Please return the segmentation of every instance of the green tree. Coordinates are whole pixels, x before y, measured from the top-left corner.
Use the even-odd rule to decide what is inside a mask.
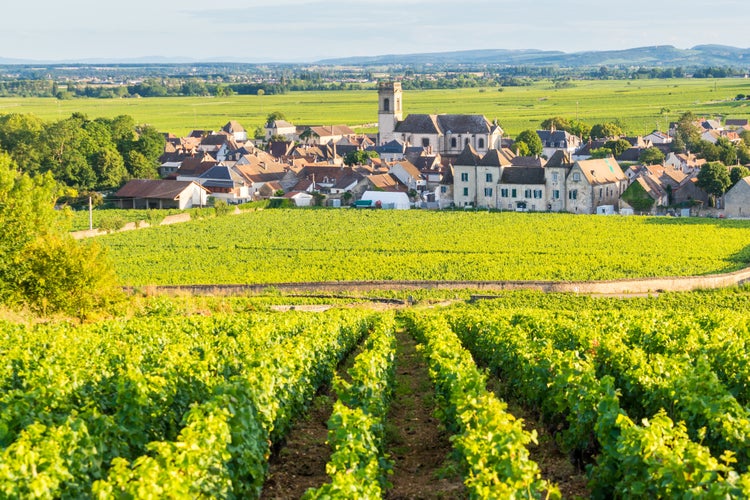
[[[692,112],[685,112],[679,117],[676,127],[676,136],[685,144],[688,149],[693,150],[695,149],[695,145],[700,141],[701,133],[700,127],[696,124],[697,118]]]
[[[632,146],[627,140],[619,139],[606,141],[603,148],[609,149],[615,157],[619,156]]]
[[[604,138],[617,137],[623,135],[623,132],[620,126],[613,122],[608,122],[601,124],[596,124],[591,128],[590,135],[592,139]]]
[[[564,130],[568,131],[570,129],[570,125],[569,121],[565,118],[560,116],[556,116],[547,119],[541,122],[540,126],[542,130],[552,130],[553,128],[556,130]]]
[[[158,177],[156,168],[153,163],[148,160],[143,154],[138,151],[134,150],[129,152],[126,161],[126,166],[130,177],[136,179],[154,179]]]
[[[636,212],[650,212],[655,204],[655,200],[650,196],[639,182],[633,182],[622,194],[621,198],[633,208]]]
[[[25,305],[44,314],[59,311],[75,315],[82,319],[88,315],[94,307],[98,307],[114,297],[117,284],[112,267],[97,245],[84,246],[78,243],[66,232],[67,228],[54,206],[60,188],[50,173],[33,177],[20,173],[10,156],[3,154],[0,158],[0,228],[0,256],[0,301],[8,305]]]
[[[731,184],[730,176],[727,167],[719,162],[710,162],[701,167],[701,169],[697,176],[697,186],[704,190],[715,199],[724,195],[724,194]]]
[[[718,161],[721,161],[723,164],[728,165],[737,164],[737,149],[733,143],[729,139],[725,137],[719,137],[715,145],[718,149]]]
[[[639,156],[639,162],[646,165],[651,165],[662,164],[665,159],[665,155],[658,148],[654,147],[649,147],[651,148],[644,149]]]
[[[524,156],[539,155],[543,152],[543,144],[538,134],[533,130],[528,129],[521,132],[516,138],[515,143],[517,154]]]
[[[592,127],[586,123],[579,120],[571,120],[570,124],[570,128],[569,132],[583,139],[589,138],[591,131]]]
[[[730,173],[730,179],[731,183],[730,188],[736,184],[745,177],[750,176],[750,171],[747,167],[741,166],[736,166],[731,168]]]
[[[286,120],[285,116],[282,112],[278,111],[274,111],[267,116],[265,124],[270,124],[278,120]]]
[[[97,188],[105,190],[118,187],[126,180],[128,173],[123,158],[117,150],[113,147],[109,147],[101,150],[96,155],[94,171],[95,170],[97,177]]]
[[[345,164],[349,166],[358,165],[362,165],[367,164],[369,159],[378,156],[376,152],[372,151],[367,151],[360,150],[356,151],[351,151],[346,154],[343,160]]]
[[[32,174],[39,172],[42,165],[42,160],[46,150],[46,144],[39,140],[44,128],[44,122],[36,116],[29,114],[12,113],[0,116],[0,148],[8,152],[24,172]]]

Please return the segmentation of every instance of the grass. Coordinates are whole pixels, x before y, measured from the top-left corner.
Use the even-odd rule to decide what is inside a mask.
[[[656,128],[665,129],[670,121],[675,121],[682,112],[691,111],[698,115],[741,117],[750,117],[750,102],[732,100],[737,94],[750,94],[750,79],[729,79],[606,80],[576,81],[572,88],[554,89],[551,81],[540,81],[529,87],[508,87],[499,92],[496,88],[417,91],[404,91],[404,113],[454,113],[483,114],[491,120],[497,118],[507,134],[513,136],[528,128],[536,128],[543,119],[559,115],[572,119],[577,118],[592,124],[619,119],[630,134],[646,134]],[[215,97],[182,97],[123,99],[89,99],[61,100],[50,98],[0,98],[0,113],[32,113],[46,120],[64,119],[74,112],[81,112],[91,117],[112,117],[123,114],[131,115],[139,123],[150,123],[162,131],[185,135],[192,129],[219,130],[229,119],[236,119],[250,132],[262,124],[269,113],[280,110],[293,124],[333,124],[364,125],[363,131],[374,132],[377,120],[377,91],[296,92],[280,95]]]

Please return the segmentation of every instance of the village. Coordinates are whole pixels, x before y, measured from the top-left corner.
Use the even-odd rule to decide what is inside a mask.
[[[527,148],[506,137],[500,125],[481,115],[445,114],[403,114],[403,91],[399,82],[380,82],[378,89],[378,134],[362,134],[345,125],[327,126],[297,126],[277,116],[267,121],[263,139],[250,138],[242,124],[231,119],[220,131],[194,130],[186,138],[168,134],[157,180],[135,179],[128,182],[110,198],[120,208],[188,208],[207,205],[217,199],[233,205],[264,199],[283,199],[296,206],[379,208],[472,209],[567,212],[582,214],[612,214],[709,215],[719,217],[747,217],[750,212],[750,176],[744,175],[717,193],[700,186],[701,171],[709,162],[699,154],[674,151],[678,123],[671,123],[669,130],[634,137],[619,135],[585,140],[563,129],[535,130],[542,148],[535,154],[523,154]],[[738,144],[750,129],[749,119],[698,119],[691,126],[710,144]],[[603,149],[613,143],[619,146],[612,151]],[[647,156],[658,161],[641,161]],[[726,167],[727,180],[732,166]]]

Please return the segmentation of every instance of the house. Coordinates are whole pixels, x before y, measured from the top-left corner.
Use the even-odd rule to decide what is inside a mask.
[[[422,178],[421,172],[410,162],[406,160],[400,160],[390,165],[389,174],[395,177],[410,190],[413,190],[421,192],[426,188],[426,180]]]
[[[209,191],[194,181],[154,180],[134,179],[127,183],[115,193],[113,199],[119,208],[128,209],[164,209],[169,208],[186,209],[207,206]]]
[[[742,179],[729,190],[724,196],[725,207],[724,211],[727,217],[750,217],[750,176]]]
[[[566,188],[566,180],[569,174],[573,164],[570,154],[565,151],[558,150],[547,160],[544,166],[545,176],[545,190],[547,195],[546,202],[547,205],[546,209],[550,211],[561,212],[566,210],[567,193]]]
[[[664,163],[665,166],[670,166],[687,174],[697,171],[707,162],[704,158],[699,158],[695,155],[690,153],[677,153],[671,152],[666,155]]]
[[[647,135],[643,137],[643,141],[650,141],[653,145],[662,144],[669,144],[673,142],[673,138],[666,133],[662,132],[658,130],[654,130],[654,131]]]
[[[389,142],[372,147],[369,149],[375,151],[381,159],[388,162],[403,159],[406,151],[406,144],[398,139],[394,139]]]
[[[510,166],[511,162],[502,152],[496,149],[491,150],[483,157],[468,143],[461,154],[454,160],[454,203],[456,207],[475,207],[482,206],[495,208],[497,203],[496,190],[504,166]]]
[[[495,148],[499,148],[503,132],[497,123],[492,123],[482,115],[450,114],[410,114],[404,120],[402,109],[402,87],[400,82],[381,82],[378,89],[379,99],[378,121],[379,145],[388,143],[396,139],[414,146],[426,148],[430,151],[444,155],[458,156],[467,145],[482,153]]]
[[[454,182],[453,167],[449,165],[449,166],[445,168],[441,181],[434,189],[434,200],[438,208],[443,209],[454,205]]]
[[[568,153],[572,155],[580,148],[582,142],[580,138],[563,130],[537,130],[536,132],[542,142],[543,148],[543,156],[550,158],[556,151],[560,150]]]
[[[627,178],[614,158],[609,157],[602,159],[579,160],[574,163],[566,179],[566,187],[567,195],[566,208],[567,212],[590,214],[596,213],[596,208],[601,205],[619,205],[620,197],[627,187]]]
[[[283,138],[287,141],[294,141],[299,139],[296,126],[284,120],[275,120],[265,124],[265,139],[268,143],[273,137]]]
[[[210,191],[213,197],[223,199],[230,203],[236,203],[248,201],[252,198],[249,189],[249,183],[239,170],[232,166],[220,164],[213,167],[202,174],[194,181]]]
[[[321,145],[325,145],[330,143],[334,144],[341,140],[342,138],[356,135],[352,129],[345,125],[335,125],[331,126],[311,126],[306,128],[299,136],[299,140],[304,141],[305,144]]]
[[[518,211],[540,211],[548,209],[546,186],[545,169],[540,166],[511,166],[503,169],[501,178],[497,186],[498,197],[497,208]]]
[[[745,118],[743,119],[726,119],[725,124],[725,129],[740,133],[743,131],[750,130],[750,120]]]
[[[248,139],[247,133],[243,126],[238,122],[234,120],[230,120],[222,129],[222,131],[231,136],[235,142],[240,143],[245,143]]]

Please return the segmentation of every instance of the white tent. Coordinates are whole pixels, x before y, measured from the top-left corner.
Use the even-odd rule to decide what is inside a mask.
[[[372,206],[380,206],[384,209],[394,209],[407,210],[411,207],[409,199],[407,194],[402,192],[370,191],[365,191],[360,200],[368,201],[372,201]]]

